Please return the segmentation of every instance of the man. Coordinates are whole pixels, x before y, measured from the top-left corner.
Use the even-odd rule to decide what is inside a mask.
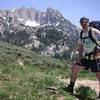
[[[80,58],[78,58],[71,68],[71,74],[70,83],[66,89],[68,89],[66,90],[72,94],[73,94],[73,93],[75,82],[77,78],[77,76],[80,70],[83,69],[88,69],[90,68],[92,72],[96,73],[96,75],[99,81],[99,89],[100,87],[100,54],[99,41],[100,43],[98,36],[100,37],[100,31],[94,28],[90,27],[89,26],[89,19],[85,17],[82,17],[80,20],[80,24],[82,28],[81,34],[80,32],[82,38],[79,39],[77,47],[78,53],[79,51]],[[97,40],[98,45],[91,40],[90,35],[90,31],[92,36],[95,40]],[[99,99],[100,97],[100,92],[99,94]]]

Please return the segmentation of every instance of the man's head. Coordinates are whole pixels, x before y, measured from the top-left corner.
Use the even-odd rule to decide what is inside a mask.
[[[82,27],[83,28],[87,28],[89,25],[89,19],[86,17],[81,17],[80,19],[80,23]]]

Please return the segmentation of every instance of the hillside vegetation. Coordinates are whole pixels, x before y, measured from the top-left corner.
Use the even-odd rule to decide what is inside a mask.
[[[53,58],[43,56],[36,53],[27,49],[21,48],[7,43],[1,42],[0,43],[0,100],[59,100],[60,97],[64,97],[65,99],[63,100],[75,100],[75,97],[70,96],[68,93],[63,90],[63,88],[65,84],[58,79],[62,78],[68,78],[70,74],[70,63],[64,60],[61,61],[57,59],[51,59]],[[87,78],[91,77],[91,79],[95,79],[95,77],[92,73],[88,74],[88,72],[81,72],[80,77],[81,78]],[[17,56],[18,54],[22,54],[21,55],[20,59],[22,59],[22,65],[18,63],[17,62],[18,58]]]

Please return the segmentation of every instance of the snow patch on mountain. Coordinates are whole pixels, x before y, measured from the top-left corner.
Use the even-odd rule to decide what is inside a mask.
[[[35,21],[33,21],[27,20],[25,24],[26,26],[37,27],[35,26],[40,26],[40,24]]]

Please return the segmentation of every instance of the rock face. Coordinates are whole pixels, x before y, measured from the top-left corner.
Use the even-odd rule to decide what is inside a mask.
[[[32,7],[33,8],[27,8],[23,7],[21,8],[6,10],[0,10],[0,40],[9,43],[14,44],[14,45],[23,47],[28,48],[37,52],[42,53],[40,54],[50,55],[53,57],[59,57],[59,58],[63,57],[67,58],[70,56],[70,52],[72,51],[77,40],[78,34],[77,34],[78,32],[76,26],[62,16],[60,12],[51,8],[46,8],[48,9],[44,12],[38,10]]]

